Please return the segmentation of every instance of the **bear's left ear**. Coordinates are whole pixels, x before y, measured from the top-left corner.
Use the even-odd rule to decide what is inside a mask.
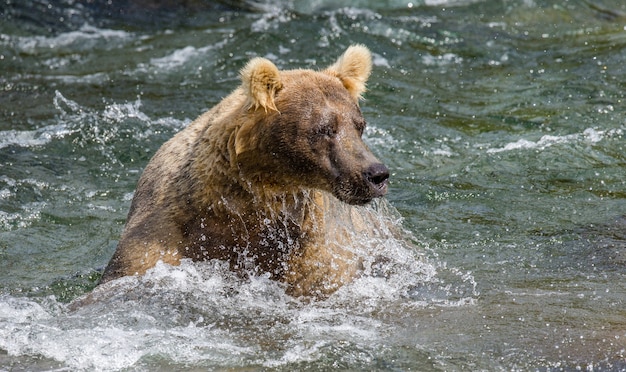
[[[270,61],[264,58],[257,57],[249,61],[245,67],[241,71],[242,87],[247,98],[245,109],[254,109],[263,108],[266,112],[269,110],[278,111],[275,105],[274,99],[275,95],[283,86],[280,77],[278,68]]]
[[[371,72],[372,66],[372,58],[371,53],[368,48],[362,45],[352,45],[344,53],[334,64],[327,68],[324,72],[339,78],[345,87],[356,100],[360,99],[362,94],[366,91],[366,82]]]

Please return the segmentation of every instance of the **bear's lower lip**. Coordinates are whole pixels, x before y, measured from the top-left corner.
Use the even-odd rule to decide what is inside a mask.
[[[349,204],[354,205],[364,205],[369,203],[375,198],[383,197],[387,192],[388,187],[387,182],[383,182],[383,183],[375,185],[371,185],[370,190],[371,192],[366,195],[359,196],[353,195],[346,199],[346,198],[339,197],[339,199]]]
[[[386,194],[388,189],[388,182],[386,179],[385,181],[375,186],[378,191],[380,197]]]
[[[386,180],[382,182],[377,184],[370,184],[370,189],[372,193],[372,197],[369,199],[371,199],[384,196],[387,193],[388,189],[388,181]]]

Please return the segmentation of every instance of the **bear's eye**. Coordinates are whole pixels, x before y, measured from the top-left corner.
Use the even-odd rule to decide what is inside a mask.
[[[324,136],[331,137],[335,137],[337,133],[337,129],[336,125],[330,124],[323,124],[325,125],[321,125],[318,129],[317,134]]]
[[[363,135],[366,126],[366,122],[364,121],[359,121],[355,122],[355,127],[361,136]]]

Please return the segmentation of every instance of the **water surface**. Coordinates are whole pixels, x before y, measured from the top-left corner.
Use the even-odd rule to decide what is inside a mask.
[[[135,9],[119,12],[98,1],[89,6],[63,0],[49,6],[41,1],[0,4],[0,342],[0,369],[57,370],[261,369],[270,370],[626,370],[626,171],[624,90],[626,78],[626,7],[618,0],[553,2],[538,0],[357,1],[346,7],[334,1],[268,1],[211,5],[189,1],[189,9]],[[369,208],[407,231],[406,238],[386,239],[380,249],[401,265],[387,277],[365,275],[326,300],[311,303],[288,297],[280,285],[260,275],[245,281],[231,274],[218,262],[157,267],[143,278],[125,278],[111,284],[96,303],[71,311],[66,304],[91,290],[116,246],[139,174],[162,143],[238,86],[238,70],[254,55],[269,58],[281,68],[324,68],[353,43],[363,43],[373,51],[375,65],[362,108],[368,123],[365,140],[392,171],[389,197]]]

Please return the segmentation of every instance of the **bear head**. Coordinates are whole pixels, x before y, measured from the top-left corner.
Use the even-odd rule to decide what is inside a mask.
[[[365,46],[357,45],[349,48],[334,64],[322,71],[304,70],[280,71],[269,59],[257,58],[250,61],[241,72],[243,93],[246,99],[243,109],[244,119],[230,138],[231,160],[247,182],[261,184],[265,188],[281,190],[312,188],[330,192],[341,201],[351,204],[359,205],[386,194],[389,174],[387,167],[376,158],[361,139],[366,123],[357,103],[365,90],[365,83],[371,71],[372,62],[369,50]]]

